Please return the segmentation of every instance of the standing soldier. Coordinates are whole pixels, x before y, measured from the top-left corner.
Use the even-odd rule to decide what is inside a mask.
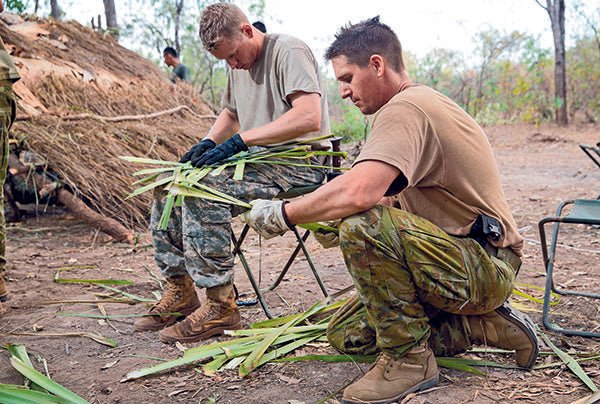
[[[174,48],[170,47],[166,47],[163,52],[164,63],[173,68],[171,80],[174,84],[179,80],[187,82],[191,82],[191,74],[189,68],[179,60],[179,56],[177,52]]]
[[[9,149],[8,132],[14,120],[16,112],[16,102],[12,87],[13,82],[17,81],[20,77],[16,68],[12,60],[1,39],[0,40],[0,115],[1,119],[0,130],[0,150],[1,154],[0,175],[0,187],[3,187],[7,173]],[[8,290],[5,282],[4,275],[6,263],[6,227],[4,211],[4,193],[0,191],[0,316],[4,314],[7,309],[1,304],[8,299]],[[4,9],[3,1],[0,0],[0,14]]]

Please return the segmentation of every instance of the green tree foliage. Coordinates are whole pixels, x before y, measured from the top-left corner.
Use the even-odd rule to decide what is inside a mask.
[[[28,1],[26,0],[6,0],[4,3],[8,11],[16,13],[22,13],[26,10],[28,5]]]
[[[570,114],[575,116],[578,112],[582,114],[581,118],[589,122],[597,122],[600,117],[600,51],[594,39],[588,37],[578,40],[575,46],[567,51],[567,72],[570,97]]]
[[[473,36],[474,52],[468,56],[446,49],[434,49],[420,58],[405,51],[405,63],[414,82],[429,85],[457,102],[482,124],[525,123],[538,124],[554,120],[556,105],[554,91],[554,50],[540,47],[540,38],[518,32],[504,33],[490,28]],[[576,121],[597,122],[600,117],[600,9],[586,11],[580,1],[573,1],[570,5],[569,24],[569,34],[573,44],[567,50],[567,64],[569,111],[570,118],[577,117]],[[332,126],[349,139],[360,139],[366,127],[364,122],[353,115],[359,111],[350,105],[342,102],[335,93],[330,92]]]
[[[351,102],[342,99],[339,93],[339,85],[335,79],[330,78],[326,78],[325,82],[327,92],[329,112],[331,125],[331,130],[334,135],[342,137],[343,142],[359,141],[365,139],[368,131],[368,120]]]
[[[590,11],[585,9],[581,1],[574,1],[568,17],[572,22],[571,38],[575,40],[575,45],[567,50],[567,64],[568,88],[570,95],[570,115],[589,122],[597,122],[600,118],[600,8]]]
[[[466,54],[446,49],[434,49],[420,58],[408,52],[404,53],[405,63],[413,81],[431,86],[457,102],[482,124],[515,123],[523,122],[537,124],[554,119],[556,106],[554,91],[554,51],[540,47],[540,38],[518,32],[505,33],[495,29],[488,29],[473,35],[473,51]],[[217,111],[226,82],[227,70],[225,63],[217,60],[202,49],[198,36],[198,21],[202,9],[215,0],[128,0],[119,10],[119,20],[123,26],[121,44],[132,48],[164,68],[166,73],[171,73],[162,60],[162,50],[167,46],[176,47],[176,36],[180,45],[182,61],[190,67],[194,84],[201,96]],[[569,116],[579,121],[596,122],[600,117],[600,9],[589,10],[581,0],[573,0],[567,4],[568,37],[567,62]],[[340,98],[335,78],[326,77],[328,99],[333,132],[350,141],[364,139],[368,131],[368,121],[357,108]],[[44,16],[49,14],[49,1],[17,0],[5,0],[5,6],[12,12],[33,12],[36,4],[40,7],[39,14]],[[265,0],[235,0],[248,13],[251,21],[265,18]],[[58,0],[62,8],[68,10],[72,0]],[[177,4],[183,2],[181,13],[177,13]],[[174,34],[179,15],[178,35]]]
[[[422,59],[417,59],[413,55],[409,55],[406,62],[409,71],[409,75],[415,82],[429,85],[452,99],[467,105],[471,87],[467,85],[469,81],[467,76],[464,75],[465,71],[462,68],[466,63],[463,56],[458,52],[450,50],[437,48],[429,52]]]
[[[510,68],[507,64],[513,55],[520,47],[524,35],[516,31],[509,34],[503,34],[494,28],[480,32],[475,37],[473,42],[477,44],[476,55],[474,93],[473,100],[468,107],[468,111],[475,117],[481,112],[486,112],[492,102],[498,104],[495,108],[505,109],[508,106],[498,103],[498,95],[503,91],[502,86],[509,83],[505,83],[500,80],[500,75],[504,74]]]
[[[185,0],[179,16],[179,26],[178,33],[180,45],[180,60],[189,67],[192,73],[192,84],[197,87],[200,94],[217,111],[219,106],[227,75],[225,63],[216,59],[202,48],[198,34],[199,28],[198,24],[201,11],[209,4],[213,2],[209,0]],[[162,51],[167,46],[175,47],[175,35],[177,16],[177,0],[131,0],[125,14],[122,36],[125,40],[135,44],[135,50],[162,66],[168,73],[168,69],[162,62]],[[249,18],[262,18],[265,6],[264,0],[244,1],[240,6],[249,12]]]
[[[467,59],[458,53],[443,49],[435,49],[419,59],[410,54],[409,73],[415,82],[428,85],[447,95],[458,103],[482,124],[514,123],[523,122],[537,124],[554,119],[555,102],[553,76],[554,63],[552,50],[539,47],[539,38],[516,32],[504,34],[492,30],[479,33],[474,39],[476,50],[472,59]],[[581,113],[580,118],[594,123],[600,116],[600,40],[592,29],[577,33],[574,44],[567,52],[570,106],[570,115]],[[589,22],[590,16],[585,15]]]

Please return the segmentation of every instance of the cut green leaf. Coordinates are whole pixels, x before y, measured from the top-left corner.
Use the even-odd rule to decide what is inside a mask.
[[[56,396],[41,391],[26,389],[28,388],[10,385],[0,384],[0,403],[7,404],[68,404],[72,402]]]
[[[32,367],[27,365],[19,359],[13,356],[10,360],[11,365],[20,373],[25,377],[29,379],[36,384],[42,387],[52,394],[77,404],[90,404],[86,400],[44,375],[39,372]]]
[[[55,333],[39,333],[17,332],[9,333],[3,335],[25,336],[44,337],[82,337],[91,339],[103,345],[113,348],[117,347],[118,343],[112,339],[95,333],[89,332],[77,332]],[[31,365],[31,362],[28,363],[24,361],[26,364]],[[23,360],[20,356],[19,359]]]
[[[590,378],[573,357],[566,353],[559,348],[543,333],[538,329],[538,333],[549,347],[555,352],[560,359],[564,362],[574,375],[578,377],[592,392],[598,391],[598,388]]]

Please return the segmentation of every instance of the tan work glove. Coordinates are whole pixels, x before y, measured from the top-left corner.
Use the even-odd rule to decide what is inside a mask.
[[[322,230],[318,230],[313,232],[315,238],[323,248],[327,249],[339,246],[339,238],[338,233]],[[327,226],[337,229],[341,221],[342,220],[337,220],[321,223]]]
[[[259,199],[251,202],[252,208],[241,215],[239,220],[246,223],[266,239],[272,238],[278,235],[282,235],[292,227],[287,223],[283,209],[284,201],[276,201]]]

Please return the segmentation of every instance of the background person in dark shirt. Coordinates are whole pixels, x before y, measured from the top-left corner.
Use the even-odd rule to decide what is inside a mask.
[[[256,22],[252,23],[253,26],[263,33],[266,33],[267,30],[265,24],[261,21],[254,21]]]
[[[174,83],[176,83],[178,79],[183,81],[190,82],[191,80],[191,76],[189,68],[184,64],[180,62],[177,52],[174,48],[170,47],[166,47],[163,51],[163,56],[165,64],[169,66],[174,68],[171,80]]]

